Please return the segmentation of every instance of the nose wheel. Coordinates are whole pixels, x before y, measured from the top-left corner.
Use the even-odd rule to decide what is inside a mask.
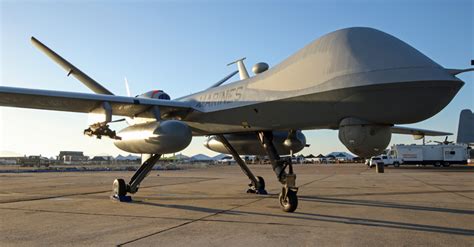
[[[285,193],[285,188],[283,188],[281,193],[279,195],[279,200],[282,210],[286,212],[294,212],[297,208],[298,204],[298,200],[296,192],[290,189],[288,189]]]
[[[289,167],[289,173],[284,176],[283,183],[282,191],[279,195],[279,200],[281,207],[282,210],[286,212],[293,212],[297,209],[298,205],[298,196],[297,198],[298,187],[296,187],[296,176],[293,172],[291,161],[289,162],[291,163],[287,164]]]

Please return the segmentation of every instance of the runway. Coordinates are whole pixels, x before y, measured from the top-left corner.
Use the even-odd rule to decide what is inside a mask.
[[[0,174],[0,246],[7,246],[92,246],[312,246],[474,246],[474,167],[470,166],[445,168],[417,167],[386,168],[384,174],[378,174],[361,164],[334,164],[330,165],[296,165],[295,170],[299,187],[299,207],[295,213],[284,213],[279,209],[278,194],[281,188],[269,165],[250,166],[255,173],[265,178],[269,195],[245,194],[248,181],[237,166],[222,166],[207,168],[170,171],[153,171],[145,180],[131,203],[120,203],[110,199],[112,180],[119,177],[129,179],[133,172],[89,172]]]

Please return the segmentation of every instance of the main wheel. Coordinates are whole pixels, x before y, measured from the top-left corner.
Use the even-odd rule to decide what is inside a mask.
[[[398,162],[394,162],[393,166],[394,164],[394,167],[399,167],[400,165],[400,163]]]
[[[440,167],[441,166],[441,162],[438,161],[434,163],[434,167]]]
[[[124,180],[122,179],[115,179],[113,185],[113,191],[115,195],[120,196],[125,196],[127,192],[126,189],[126,184]]]
[[[279,195],[279,199],[282,210],[286,212],[294,212],[296,209],[298,205],[298,200],[296,192],[292,191],[293,190],[288,190],[286,198],[283,198],[283,196],[281,192]]]
[[[449,167],[450,165],[450,163],[448,162],[444,162],[443,165],[443,167]]]

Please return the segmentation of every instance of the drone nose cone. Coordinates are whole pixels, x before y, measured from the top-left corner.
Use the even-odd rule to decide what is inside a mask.
[[[372,28],[356,27],[338,30],[325,35],[314,41],[271,70],[261,80],[253,81],[249,88],[262,89],[271,89],[277,91],[308,90],[329,90],[385,83],[392,83],[416,81],[426,81],[457,80],[442,67],[432,60],[408,44],[389,34]]]
[[[325,35],[314,41],[299,51],[294,57],[298,57],[298,59],[313,60],[315,67],[319,67],[316,72],[319,74],[324,74],[331,77],[349,74],[360,73],[371,71],[385,70],[403,68],[442,68],[441,66],[405,42],[387,33],[373,28],[361,27],[353,27],[338,30]]]

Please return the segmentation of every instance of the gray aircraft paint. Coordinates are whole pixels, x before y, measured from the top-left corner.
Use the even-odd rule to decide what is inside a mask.
[[[247,131],[251,129],[303,129],[336,128],[341,120],[346,117],[358,117],[374,123],[389,124],[404,124],[418,122],[433,116],[445,107],[464,84],[442,67],[412,47],[400,40],[383,32],[369,28],[347,28],[326,35],[308,45],[275,67],[248,79],[225,85],[179,99],[194,102],[194,107],[201,112],[192,113],[185,119],[194,129],[203,133],[218,131]]]
[[[458,133],[456,142],[459,143],[463,143],[467,144],[474,143],[474,114],[471,110],[467,109],[465,109],[461,111],[459,121],[458,129]]]
[[[206,90],[201,92],[169,101],[164,100],[42,90],[0,87],[0,105],[44,109],[83,112],[101,112],[100,105],[105,101],[110,103],[114,115],[148,118],[151,122],[156,120],[150,109],[159,105],[162,119],[181,119],[191,127],[194,135],[257,131],[262,130],[315,129],[337,129],[341,120],[348,117],[357,118],[373,123],[387,125],[412,123],[424,120],[434,115],[445,107],[462,87],[464,83],[451,73],[409,45],[390,35],[374,29],[357,27],[339,30],[321,37],[274,67],[253,77]]]

